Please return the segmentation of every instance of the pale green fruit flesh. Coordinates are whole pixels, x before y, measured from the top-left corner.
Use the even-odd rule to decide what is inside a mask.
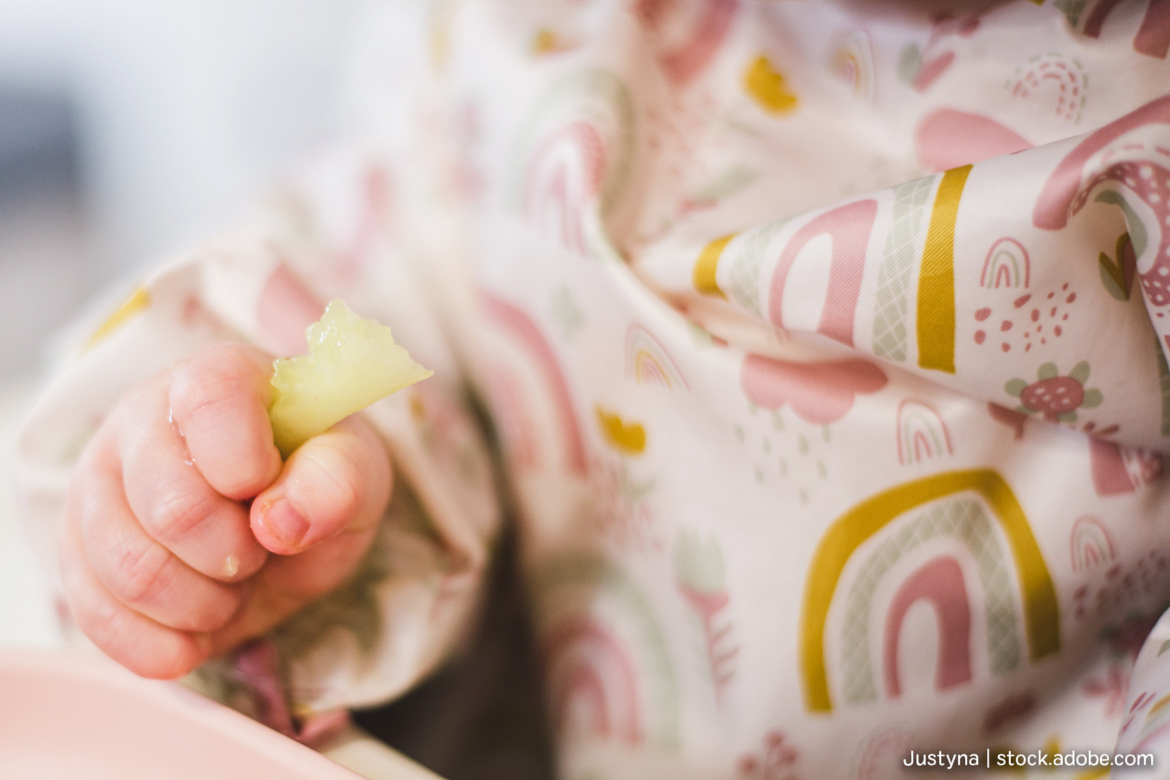
[[[414,362],[404,348],[395,344],[390,329],[372,320],[359,318],[339,298],[329,304],[320,320],[306,330],[310,355],[276,360],[271,383],[275,391],[269,411],[276,446],[286,458],[300,445],[348,416],[397,391],[428,377],[433,373]]]

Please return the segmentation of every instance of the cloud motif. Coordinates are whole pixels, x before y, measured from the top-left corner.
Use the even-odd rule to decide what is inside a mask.
[[[856,395],[875,393],[887,384],[888,378],[878,366],[861,359],[806,363],[787,362],[749,354],[744,358],[740,375],[741,388],[748,399],[760,408],[778,409],[788,404],[801,419],[813,424],[828,424],[839,420],[851,409]]]

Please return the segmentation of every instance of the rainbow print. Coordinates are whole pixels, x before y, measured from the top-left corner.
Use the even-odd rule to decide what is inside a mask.
[[[874,614],[873,600],[880,587],[906,569],[902,562],[919,548],[942,539],[954,539],[966,549],[970,567],[977,572],[984,609],[987,655],[991,672],[998,674],[1014,669],[1020,664],[1022,641],[1018,627],[1021,608],[1011,586],[1010,563],[983,503],[971,497],[957,496],[936,502],[900,526],[896,533],[886,534],[858,568],[846,600],[846,618],[841,632],[843,696],[848,703],[872,702],[879,697],[870,640],[871,623],[882,622],[882,616]],[[901,692],[897,678],[898,638],[906,610],[915,601],[924,599],[935,607],[940,627],[951,632],[941,640],[936,686],[941,690],[972,679],[970,657],[972,600],[968,596],[968,585],[953,567],[935,558],[936,568],[921,568],[903,581],[884,619],[884,673],[887,695],[896,696]],[[969,617],[957,624],[947,626],[941,613],[956,611]],[[952,556],[944,559],[959,564]]]
[[[772,257],[770,249],[773,240],[792,218],[784,218],[747,231],[742,234],[731,234],[714,240],[705,245],[699,254],[692,269],[692,283],[697,293],[723,298],[756,316],[763,316],[760,299],[760,283],[761,269]],[[718,282],[717,275],[721,263],[725,264],[726,291]]]
[[[928,404],[907,398],[899,405],[897,417],[898,445],[898,457],[900,465],[909,465],[935,458],[953,454],[953,448],[947,427],[939,414]]]
[[[625,189],[631,163],[635,113],[625,85],[608,71],[588,70],[572,74],[554,84],[536,106],[519,143],[515,198],[519,209],[542,236],[577,255],[588,256],[605,243],[599,220],[612,211]]]
[[[902,624],[909,609],[920,601],[925,601],[933,607],[939,628],[939,661],[936,674],[936,689],[943,690],[969,682],[972,678],[970,653],[971,611],[961,565],[952,556],[941,556],[932,560],[913,573],[896,592],[887,617],[884,635],[884,675],[889,696],[896,698],[902,694],[898,666],[898,655]]]
[[[524,211],[541,234],[558,241],[563,247],[581,255],[586,254],[586,230],[587,210],[597,199],[605,172],[605,149],[597,129],[585,122],[573,122],[551,135],[538,151],[525,186]]]
[[[519,471],[533,471],[542,460],[542,455],[539,438],[536,432],[536,424],[530,418],[523,398],[520,381],[504,370],[494,367],[487,371],[485,383],[496,427],[500,432],[504,450],[509,464]]]
[[[935,177],[925,177],[892,187],[894,197],[892,221],[887,231],[883,253],[878,270],[873,323],[872,350],[877,357],[904,363],[908,354],[908,335],[907,316],[910,310],[910,298],[913,294],[913,274],[921,249],[920,244],[925,225],[925,217],[930,211],[930,197]]]
[[[1087,78],[1076,59],[1064,57],[1057,53],[1052,52],[1042,55],[1036,55],[1030,59],[1026,71],[1016,70],[1016,79],[1011,86],[1011,96],[1027,100],[1034,93],[1043,93],[1054,102],[1053,110],[1056,115],[1071,122],[1079,122],[1086,97]]]
[[[871,45],[867,34],[861,30],[847,37],[830,60],[829,70],[831,74],[848,85],[856,99],[868,102],[873,99],[875,86],[875,72]]]
[[[694,265],[692,273],[692,280],[695,290],[702,294],[718,296],[726,300],[727,296],[719,286],[717,279],[717,269],[724,250],[736,234],[731,234],[712,241],[705,245]]]
[[[848,346],[853,347],[854,321],[866,259],[869,240],[878,208],[877,200],[865,199],[827,210],[815,216],[796,231],[785,245],[773,270],[769,292],[769,322],[783,329],[783,300],[788,276],[802,249],[810,242],[824,234],[832,237],[828,284],[817,332]]]
[[[569,720],[585,720],[585,729],[596,736],[619,741],[632,746],[641,744],[644,737],[641,708],[638,698],[638,677],[627,647],[602,623],[583,618],[564,622],[546,636],[544,646],[552,700],[555,704],[554,720],[560,733],[571,730]]]
[[[552,399],[558,437],[563,453],[563,465],[567,470],[583,476],[587,470],[583,439],[569,386],[560,368],[556,355],[536,324],[521,310],[503,299],[481,290],[480,298],[485,314],[492,320],[516,343],[522,348],[533,362]]]
[[[954,280],[954,236],[961,196],[972,166],[967,165],[946,171],[941,176],[932,211],[920,268],[918,290],[917,325],[919,366],[954,374],[955,303]]]
[[[1080,573],[1093,568],[1111,563],[1114,558],[1114,548],[1109,534],[1099,519],[1090,515],[1084,515],[1074,523],[1070,536],[1070,554],[1073,571]]]
[[[538,629],[542,647],[554,717],[561,736],[586,734],[591,738],[634,746],[648,743],[667,749],[677,748],[679,739],[678,689],[666,641],[648,597],[618,566],[590,553],[568,553],[553,557],[538,570],[533,581]]]
[[[688,384],[677,366],[661,344],[648,330],[636,324],[632,324],[627,328],[625,344],[625,365],[626,375],[634,379],[638,385],[663,385],[668,389],[689,389]]]
[[[861,546],[888,526],[895,523],[894,534],[902,525],[894,522],[909,511],[956,495],[973,493],[986,504],[1007,541],[1015,566],[1015,576],[1021,596],[1023,619],[1029,659],[1036,661],[1060,650],[1060,623],[1059,608],[1053,583],[1024,513],[1010,487],[998,473],[989,469],[973,469],[941,473],[902,484],[877,494],[855,506],[835,521],[825,533],[813,555],[806,579],[802,611],[799,653],[806,705],[810,711],[827,713],[833,709],[825,658],[825,630],[829,609],[846,565]]]
[[[1030,281],[1030,260],[1027,250],[1019,241],[1010,237],[1004,237],[997,240],[990,248],[985,259],[980,279],[981,286],[988,289],[1008,288],[1017,289],[1028,288]]]

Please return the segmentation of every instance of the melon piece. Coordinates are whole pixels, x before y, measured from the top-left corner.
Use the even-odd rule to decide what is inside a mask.
[[[271,380],[275,393],[268,411],[276,445],[285,458],[311,437],[318,435],[346,417],[395,392],[428,377],[433,373],[415,362],[404,348],[395,344],[390,329],[373,320],[359,318],[339,298],[329,304],[320,320],[307,329],[309,355],[274,360],[275,372]]]

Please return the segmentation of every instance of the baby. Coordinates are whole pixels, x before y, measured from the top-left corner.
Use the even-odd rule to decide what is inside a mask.
[[[664,1],[468,2],[375,9],[358,60],[367,134],[310,164],[237,228],[158,270],[94,336],[47,392],[21,439],[26,512],[43,539],[59,538],[62,586],[75,623],[106,654],[146,677],[231,676],[234,650],[261,642],[276,654],[283,691],[298,719],[392,699],[450,656],[471,618],[500,523],[491,458],[474,412],[481,398],[500,439],[564,777],[863,778],[899,776],[911,764],[977,766],[976,774],[1072,761],[1083,778],[1163,749],[1170,732],[1170,621],[1170,500],[1161,456],[1170,439],[1170,4],[1163,0],[993,3]],[[313,438],[282,463],[266,416],[272,356],[305,351],[304,330],[332,296],[385,323],[434,376]]]

